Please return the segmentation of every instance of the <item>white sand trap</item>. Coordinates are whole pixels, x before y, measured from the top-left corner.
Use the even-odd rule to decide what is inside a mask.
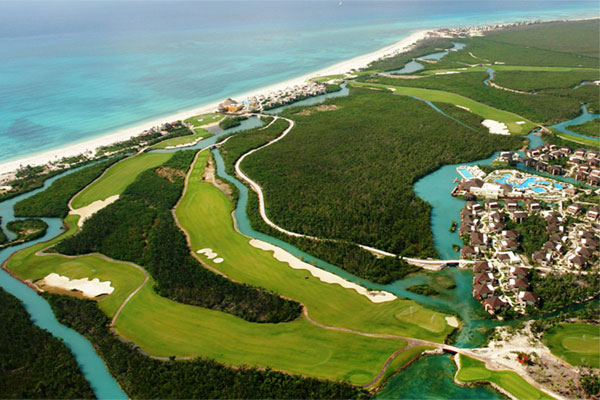
[[[491,134],[509,135],[510,133],[507,127],[504,123],[488,119],[487,119],[481,122],[481,124],[487,128]]]
[[[393,92],[397,91],[396,90],[396,88],[390,87],[388,87],[389,90]]]
[[[77,225],[81,228],[86,220],[90,218],[94,214],[100,210],[113,203],[119,199],[119,195],[113,195],[104,200],[98,200],[84,207],[77,209],[71,210],[69,214],[79,215],[80,217]]]
[[[452,316],[451,317],[447,316],[446,315],[445,319],[448,325],[452,327],[457,328],[459,325],[459,323],[456,317]]]
[[[517,121],[516,124],[521,125],[525,124],[525,121]]]
[[[446,71],[444,72],[435,73],[435,75],[448,75],[461,73],[457,71]]]
[[[464,106],[458,105],[455,106],[459,108],[460,108],[469,112],[471,112],[470,108]]]
[[[76,279],[71,280],[67,277],[59,275],[55,273],[50,273],[40,282],[47,286],[59,288],[71,291],[72,290],[77,290],[83,293],[84,297],[93,298],[105,294],[109,295],[115,290],[111,285],[111,281],[106,281],[102,282],[97,278],[92,279],[91,282],[88,278]]]
[[[370,291],[363,287],[354,283],[348,281],[330,272],[321,269],[302,261],[296,257],[282,249],[269,243],[255,239],[251,239],[250,243],[253,247],[267,251],[272,251],[275,258],[279,261],[287,263],[294,269],[307,270],[315,277],[323,282],[333,284],[338,284],[345,288],[354,290],[358,293],[365,296],[374,303],[381,303],[395,300],[397,297],[391,293],[383,291]]]
[[[217,264],[224,262],[223,261],[225,260],[222,258],[216,258],[212,261]]]
[[[198,254],[203,254],[209,259],[213,259],[217,257],[218,255],[217,253],[213,252],[214,251],[210,248],[206,248],[197,251]]]

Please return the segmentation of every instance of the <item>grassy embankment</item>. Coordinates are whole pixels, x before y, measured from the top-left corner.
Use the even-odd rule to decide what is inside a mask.
[[[174,155],[171,153],[142,153],[119,162],[106,171],[102,177],[90,185],[74,197],[71,204],[74,209],[84,207],[97,200],[104,200],[112,195],[121,194],[129,184],[131,184],[135,179],[143,170],[157,166],[163,163]]]
[[[335,379],[344,379],[357,384],[364,384],[372,379],[392,352],[406,344],[400,340],[369,338],[353,334],[321,329],[302,319],[286,324],[257,324],[249,323],[228,314],[180,304],[159,296],[152,290],[152,280],[128,303],[116,323],[116,330],[125,337],[134,341],[144,350],[157,355],[204,356],[232,365],[247,365],[274,368],[306,375]],[[249,247],[246,239],[233,232],[229,212],[232,206],[220,192],[209,184],[192,182],[190,192],[208,196],[190,209],[193,224],[202,225],[205,232],[221,232],[217,237],[208,237],[216,242],[202,245],[210,245],[226,259],[222,267],[229,265],[228,260],[244,263],[230,268],[239,274],[246,273],[247,265],[252,265],[254,281],[262,286],[273,286],[279,275],[282,286],[277,292],[298,293],[301,300],[305,299],[312,317],[330,316],[335,326],[338,318],[352,327],[365,328],[369,330],[428,337],[441,342],[450,329],[443,319],[444,315],[433,312],[408,301],[398,300],[382,307],[373,304],[364,297],[335,285],[324,284],[314,278],[304,279],[306,273],[293,270],[286,265],[275,261],[269,254]],[[36,256],[35,252],[49,244],[39,244],[16,254],[7,264],[20,278],[38,279],[50,272],[57,272],[72,278],[87,276],[111,281],[116,291],[98,302],[108,316],[113,315],[119,305],[143,280],[143,274],[138,270],[92,255],[68,258],[57,255]],[[335,310],[340,304],[352,304],[370,315],[373,326],[357,320],[356,313],[335,318]],[[198,181],[208,154],[203,154],[194,172]],[[72,228],[64,236],[71,235],[76,229],[76,217],[70,216],[66,219]],[[211,206],[211,213],[204,215],[195,206]],[[255,273],[257,268],[263,268],[263,275]],[[111,185],[110,180],[103,180],[101,185]],[[249,255],[254,251],[258,258],[254,259]],[[389,326],[395,321],[396,329]],[[107,190],[97,190],[103,195]],[[228,230],[231,235],[223,236]]]
[[[564,323],[552,328],[545,333],[543,339],[545,344],[549,347],[553,354],[561,358],[570,364],[576,366],[587,366],[596,368],[600,368],[600,355],[598,349],[600,349],[600,326],[592,324],[582,323]]]
[[[461,366],[456,375],[456,379],[460,382],[466,383],[489,382],[499,386],[517,398],[530,400],[543,399],[553,399],[552,397],[536,388],[531,385],[516,373],[512,371],[493,371],[486,368],[483,362],[461,355],[460,356],[460,362]]]

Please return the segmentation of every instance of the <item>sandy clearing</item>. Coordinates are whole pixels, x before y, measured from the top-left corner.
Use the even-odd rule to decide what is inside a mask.
[[[40,284],[47,286],[68,290],[77,290],[83,293],[84,297],[93,298],[105,294],[109,295],[115,290],[111,285],[111,281],[105,281],[101,282],[98,278],[95,278],[90,281],[88,278],[76,279],[71,280],[67,277],[59,275],[55,273],[51,273],[40,281]]]
[[[459,108],[460,108],[469,112],[471,112],[470,108],[464,106],[458,105],[455,106]]]
[[[370,291],[363,287],[354,283],[348,281],[330,272],[321,269],[302,261],[296,257],[282,249],[269,243],[255,239],[251,239],[250,244],[254,247],[266,251],[271,251],[276,260],[289,264],[291,268],[305,270],[309,271],[313,276],[326,283],[337,284],[345,288],[354,290],[358,293],[365,296],[374,303],[381,303],[395,300],[397,297],[389,292],[381,291]]]
[[[459,323],[456,317],[452,316],[446,316],[445,319],[447,324],[452,327],[457,328],[459,325]]]
[[[487,119],[481,122],[481,124],[487,128],[488,128],[490,134],[510,135],[508,128],[505,123],[500,122],[493,120]]]
[[[72,209],[68,214],[79,215],[80,217],[78,223],[79,228],[83,227],[84,222],[97,212],[102,209],[111,204],[115,202],[119,199],[119,195],[113,195],[104,200],[97,200],[86,206],[78,209]]]

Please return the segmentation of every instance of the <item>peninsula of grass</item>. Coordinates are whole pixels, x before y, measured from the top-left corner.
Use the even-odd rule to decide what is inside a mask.
[[[240,126],[242,121],[247,119],[249,117],[242,116],[238,116],[236,117],[228,117],[224,119],[219,122],[219,127],[224,130],[226,130],[235,127]]]
[[[104,200],[113,195],[121,194],[129,184],[131,184],[140,173],[146,169],[156,167],[166,161],[174,155],[171,153],[158,153],[142,153],[123,160],[117,163],[107,170],[102,176],[79,193],[72,199],[71,204],[74,209],[84,207],[97,200]]]
[[[0,288],[0,319],[4,322],[0,323],[0,398],[56,398],[67,399],[94,398],[94,393],[82,373],[71,351],[59,340],[33,323],[23,305],[18,299]]]
[[[565,128],[569,130],[581,134],[592,137],[600,137],[600,117],[595,119],[578,125],[570,125]]]
[[[587,138],[566,133],[557,130],[552,128],[550,128],[553,134],[560,138],[570,142],[578,144],[575,148],[580,147],[583,145],[590,148],[597,148],[600,143],[598,139],[591,138]]]
[[[409,348],[398,355],[390,364],[384,374],[380,379],[380,380],[374,383],[373,387],[382,387],[387,382],[389,378],[398,373],[405,368],[411,363],[416,360],[421,356],[424,351],[430,350],[434,350],[435,348],[431,346],[416,346]]]
[[[459,382],[468,383],[488,382],[497,385],[509,393],[516,398],[521,399],[535,400],[540,399],[554,399],[550,396],[531,385],[516,373],[512,371],[493,371],[486,368],[484,363],[463,355],[459,355],[460,359],[460,368],[456,374],[456,378]]]
[[[550,349],[553,354],[561,358],[573,366],[583,366],[595,368],[600,368],[600,355],[598,349],[600,349],[600,326],[581,322],[563,323],[556,326],[547,331],[543,337],[543,341]]]
[[[56,180],[45,190],[18,202],[14,206],[15,217],[51,217],[64,218],[69,211],[68,203],[72,196],[81,190],[95,179],[99,177],[105,170],[116,162],[122,158],[116,157],[98,163],[73,172]]]
[[[440,294],[439,292],[429,285],[415,285],[407,288],[408,291],[425,296],[436,296]]]

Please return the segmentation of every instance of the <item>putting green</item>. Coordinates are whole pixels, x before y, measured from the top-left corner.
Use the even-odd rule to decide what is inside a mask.
[[[566,361],[570,364],[576,366],[592,366],[596,368],[600,368],[600,327],[596,325],[577,322],[578,323],[566,323],[560,324],[547,331],[544,335],[543,339],[545,343],[550,349],[552,353]]]
[[[168,147],[189,145],[200,139],[205,139],[214,135],[202,128],[194,128],[194,134],[190,135],[183,136],[165,140],[158,143],[152,146],[153,149],[164,149]]]
[[[162,164],[172,157],[173,153],[143,153],[127,158],[113,165],[98,179],[74,197],[72,201],[72,207],[76,209],[82,207],[86,206],[97,200],[104,200],[112,195],[121,194],[135,179],[139,174],[145,170]]]
[[[463,355],[459,355],[460,359],[461,367],[457,373],[456,378],[458,381],[466,383],[484,381],[496,384],[501,387],[515,397],[519,399],[535,400],[538,399],[554,399],[552,397],[543,392],[531,385],[516,373],[512,371],[492,371],[486,368],[483,362],[467,357]]]
[[[225,117],[221,114],[215,113],[208,113],[206,114],[199,115],[186,119],[184,122],[191,125],[195,128],[206,125],[218,122]]]
[[[394,93],[404,95],[417,97],[429,101],[447,103],[468,108],[472,112],[484,118],[505,123],[511,134],[525,134],[535,127],[534,123],[516,114],[494,108],[457,94],[438,90],[420,88],[404,87],[378,84],[354,82],[352,85],[385,89],[393,89]],[[519,124],[516,123],[521,121],[525,123]]]
[[[390,334],[440,342],[454,329],[447,325],[444,319],[447,315],[427,309],[412,301],[398,299],[391,302],[376,304],[351,289],[346,289],[336,284],[327,284],[312,276],[308,271],[292,269],[288,264],[277,261],[271,253],[251,247],[248,238],[235,231],[231,214],[233,207],[231,202],[224,194],[211,184],[203,181],[202,177],[209,153],[205,151],[199,155],[190,176],[188,186],[180,203],[176,209],[176,215],[184,230],[188,233],[193,251],[206,248],[210,248],[225,260],[217,265],[200,254],[200,258],[232,279],[268,289],[298,301],[306,306],[311,317],[321,323],[332,326],[340,326],[365,332]]]

